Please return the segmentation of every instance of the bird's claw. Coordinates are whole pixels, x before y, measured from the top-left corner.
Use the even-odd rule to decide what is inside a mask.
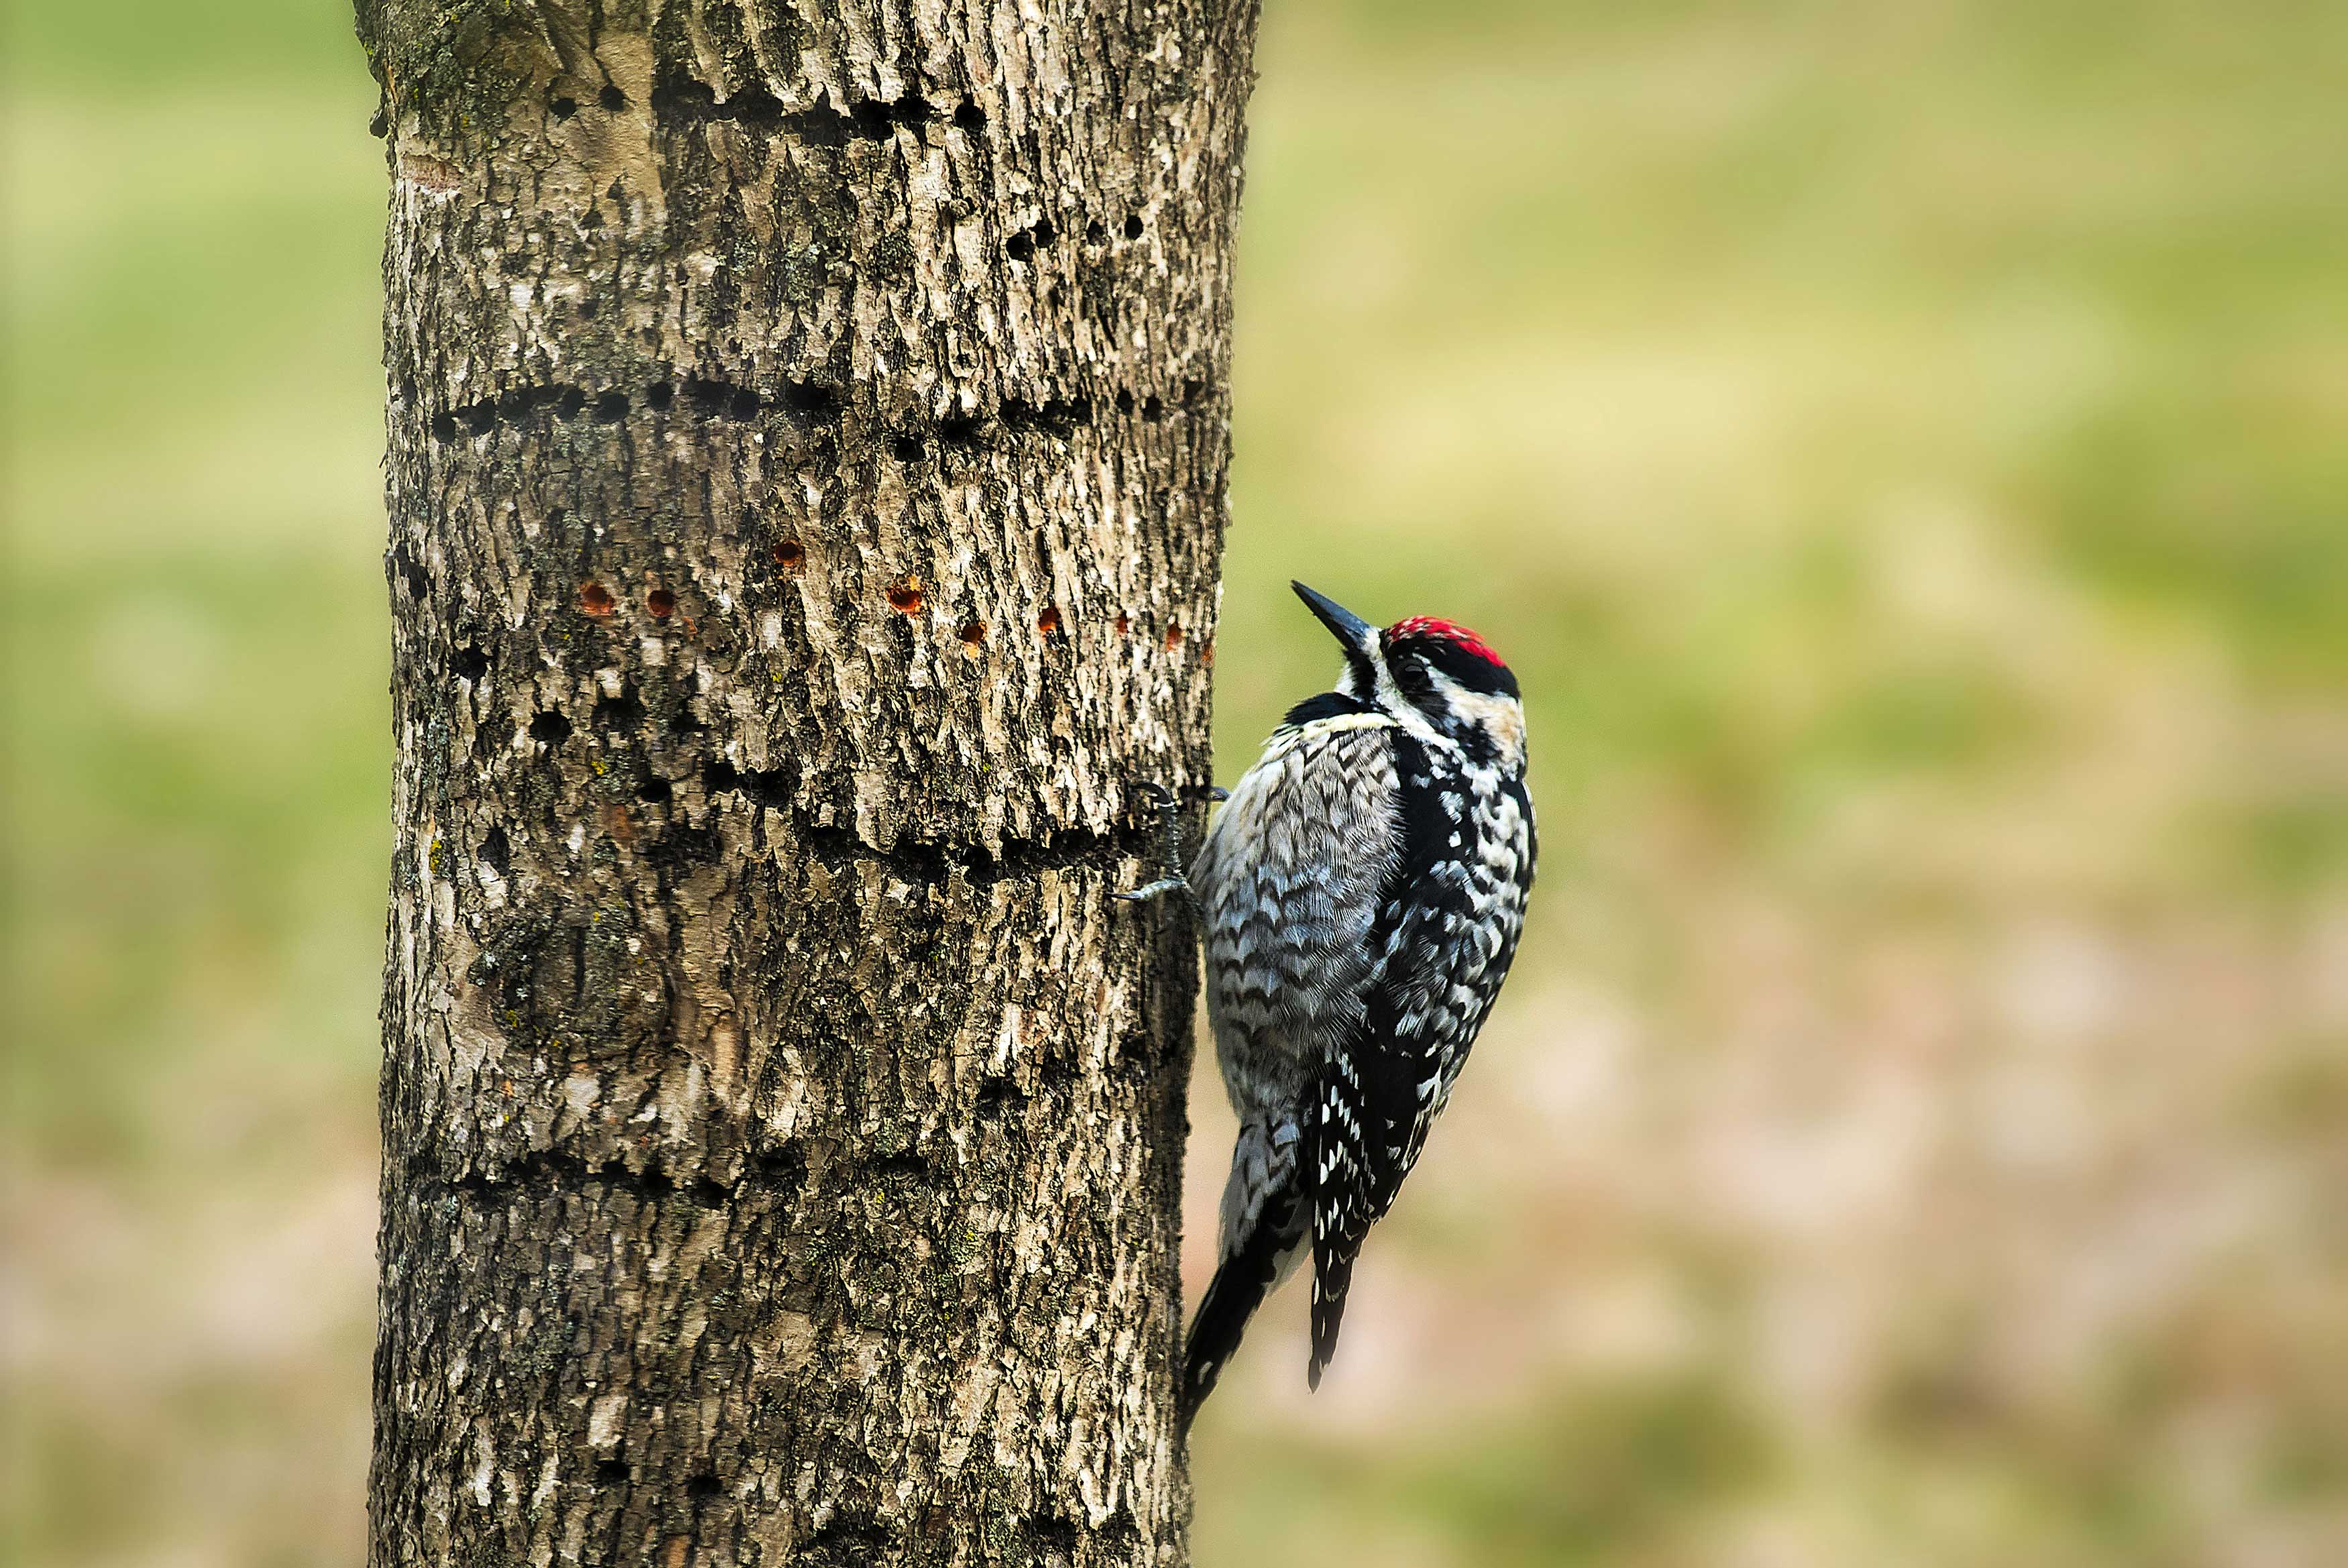
[[[1136,888],[1113,893],[1111,897],[1119,901],[1137,903],[1150,901],[1169,892],[1189,890],[1187,879],[1162,877]]]
[[[1181,856],[1180,797],[1177,791],[1156,780],[1142,781],[1138,787],[1149,799],[1151,809],[1158,813],[1162,838],[1163,875],[1142,886],[1112,894],[1119,901],[1138,903],[1149,901],[1170,892],[1189,890]],[[1210,792],[1212,799],[1227,798],[1227,792],[1218,789]]]

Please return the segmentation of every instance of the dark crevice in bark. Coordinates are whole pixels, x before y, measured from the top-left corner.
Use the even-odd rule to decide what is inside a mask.
[[[790,1195],[805,1190],[809,1171],[804,1152],[795,1143],[763,1151],[746,1162],[731,1182],[722,1184],[705,1175],[677,1173],[654,1164],[634,1169],[623,1163],[592,1162],[560,1147],[530,1152],[521,1157],[451,1176],[432,1167],[427,1156],[410,1160],[409,1174],[418,1190],[444,1190],[475,1204],[529,1201],[553,1193],[572,1193],[592,1188],[629,1194],[644,1203],[681,1202],[698,1208],[719,1209],[760,1193]],[[930,1175],[926,1161],[906,1153],[876,1161],[871,1168],[877,1175]]]
[[[637,405],[655,414],[670,413],[678,404],[680,383],[660,380],[635,393],[615,387],[592,395],[577,386],[556,384],[520,386],[491,398],[446,408],[430,415],[428,425],[432,436],[443,444],[489,436],[501,425],[525,425],[542,417],[572,423],[584,416],[600,425],[620,425]],[[840,388],[821,383],[791,381],[770,395],[736,381],[690,374],[680,379],[685,411],[701,420],[747,423],[778,412],[809,427],[842,421],[848,410]],[[1081,395],[1033,401],[1016,396],[1004,397],[991,415],[959,413],[942,417],[932,429],[937,441],[951,446],[975,446],[991,430],[1014,435],[1040,433],[1066,439],[1097,417],[1094,400]],[[1138,401],[1132,389],[1118,387],[1109,398],[1117,415],[1156,423],[1165,418],[1169,404],[1156,393]],[[890,438],[904,462],[919,460],[923,437],[916,432],[901,431]],[[1208,395],[1203,382],[1186,381],[1174,406],[1186,411],[1197,409]]]
[[[631,731],[644,719],[646,711],[643,702],[623,688],[618,694],[600,698],[594,706],[592,716],[597,728],[606,731]]]
[[[391,569],[411,600],[421,601],[429,593],[430,578],[406,544],[402,543],[391,551],[389,559]]]
[[[510,848],[509,836],[503,827],[493,825],[483,838],[478,855],[479,862],[489,868],[501,879],[510,876]]]
[[[814,1532],[805,1543],[806,1562],[826,1568],[863,1568],[866,1564],[879,1560],[889,1540],[867,1515],[836,1515],[830,1522]]]
[[[868,845],[849,827],[814,824],[794,812],[791,835],[817,860],[835,871],[860,860],[880,865],[902,881],[917,886],[939,886],[958,875],[973,886],[984,887],[1002,882],[1032,879],[1047,871],[1092,870],[1112,875],[1125,858],[1154,856],[1158,842],[1154,826],[1105,834],[1070,827],[1038,840],[1006,839],[998,856],[978,845],[908,840],[882,851]],[[758,794],[763,804],[786,811],[788,798],[774,801]],[[772,774],[736,775],[746,780],[772,778]],[[744,784],[743,794],[764,788]]]
[[[475,1204],[527,1202],[554,1193],[571,1193],[593,1188],[631,1195],[642,1202],[659,1204],[681,1201],[698,1207],[722,1208],[733,1200],[729,1190],[705,1179],[681,1181],[657,1167],[636,1170],[619,1164],[592,1164],[575,1154],[551,1149],[487,1170],[477,1168],[453,1179],[427,1175],[424,1186],[442,1186],[459,1198]]]
[[[977,1119],[981,1121],[1018,1115],[1024,1112],[1034,1096],[1014,1078],[1005,1074],[987,1078],[979,1089],[976,1101]]]
[[[599,425],[623,423],[641,398],[642,406],[656,414],[669,412],[676,404],[677,387],[664,380],[648,384],[637,395],[620,387],[592,394],[580,387],[554,383],[513,388],[497,397],[447,408],[432,415],[428,423],[432,436],[442,443],[487,436],[501,425],[525,425],[544,416],[566,424],[585,416]],[[685,411],[699,418],[746,423],[775,411],[808,424],[836,420],[842,411],[841,396],[836,387],[810,382],[787,382],[771,395],[731,381],[694,375],[682,380]]]
[[[796,802],[800,771],[788,761],[767,770],[743,770],[721,759],[704,764],[701,784],[709,796],[734,794],[791,817],[789,833],[815,859],[836,870],[860,860],[880,864],[903,881],[921,886],[940,885],[957,874],[974,886],[986,886],[1003,881],[1032,878],[1046,871],[1096,870],[1113,873],[1126,857],[1155,856],[1159,848],[1156,823],[1107,833],[1066,827],[1033,839],[1005,838],[999,856],[977,845],[907,839],[884,851],[865,844],[851,828],[813,822]]]
[[[910,1180],[925,1184],[931,1182],[933,1173],[929,1161],[918,1153],[910,1150],[881,1156],[871,1163],[869,1168],[872,1177],[883,1181],[894,1178]]]
[[[736,791],[763,806],[779,810],[788,809],[798,784],[798,770],[787,763],[774,769],[742,771],[721,760],[709,762],[704,768],[703,784],[705,791],[712,795]]]
[[[1094,410],[1090,401],[1080,397],[1072,399],[1048,399],[1036,405],[1018,398],[1004,399],[998,417],[1003,427],[1014,433],[1042,432],[1065,439],[1073,435],[1076,427],[1092,423]]]
[[[1005,244],[1006,252],[1014,261],[1031,261],[1038,247],[1049,247],[1056,238],[1056,230],[1046,218],[1012,235]]]
[[[854,141],[888,141],[900,128],[914,130],[946,117],[942,110],[916,95],[891,101],[861,98],[842,111],[826,97],[807,109],[793,111],[765,89],[752,86],[722,99],[709,84],[689,77],[673,76],[654,88],[650,102],[657,117],[683,124],[734,123],[771,134],[787,136],[810,146],[838,148]],[[953,124],[969,133],[983,132],[986,122],[983,111],[967,101],[952,111]]]
[[[760,1147],[750,1155],[742,1181],[772,1190],[798,1191],[805,1186],[808,1176],[808,1164],[805,1150],[799,1143],[792,1142]]]

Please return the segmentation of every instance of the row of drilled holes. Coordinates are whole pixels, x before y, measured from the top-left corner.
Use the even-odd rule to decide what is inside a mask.
[[[982,134],[989,121],[978,105],[965,100],[947,116],[924,99],[860,100],[843,112],[826,99],[805,110],[790,111],[763,88],[751,87],[721,100],[707,83],[685,79],[654,87],[649,102],[656,114],[696,123],[734,122],[791,134],[812,146],[840,147],[856,140],[879,142],[890,139],[900,128],[913,130],[944,118],[967,135]],[[1030,261],[1037,246],[1049,246],[1057,236],[1054,225],[1045,218],[1008,239],[1005,251],[1014,261]],[[631,102],[623,90],[607,82],[596,95],[597,107],[609,113],[622,112]],[[576,98],[564,93],[548,100],[549,112],[558,123],[572,119],[581,107]],[[1121,222],[1121,232],[1128,242],[1142,239],[1147,228],[1142,214],[1131,211]],[[1108,243],[1108,229],[1097,218],[1086,224],[1086,243],[1097,247]],[[368,128],[376,138],[387,134],[389,119],[379,108]]]
[[[612,388],[592,399],[581,387],[551,384],[519,387],[497,397],[441,411],[430,418],[432,437],[444,443],[489,436],[499,424],[516,425],[546,412],[565,422],[587,415],[599,425],[618,425],[636,404],[628,391]],[[749,387],[708,378],[688,378],[683,384],[683,399],[688,410],[704,418],[725,418],[744,424],[772,409],[809,422],[836,419],[843,410],[838,389],[818,383],[788,383],[779,395],[769,397]],[[976,446],[991,423],[1015,434],[1039,431],[1065,439],[1096,418],[1092,401],[1079,397],[1033,403],[1018,398],[1004,399],[991,421],[977,415],[953,415],[937,424],[936,438],[949,446]],[[1155,394],[1138,401],[1130,390],[1119,388],[1114,399],[1118,414],[1156,424],[1166,416],[1167,405]],[[678,403],[678,387],[665,381],[650,385],[642,395],[642,406],[654,413],[669,413]],[[891,456],[907,464],[922,461],[928,448],[920,436],[902,433],[889,437]],[[1184,383],[1179,407],[1193,408],[1204,395],[1205,383],[1195,379]]]
[[[459,432],[477,437],[489,434],[498,425],[520,423],[545,412],[562,421],[589,416],[597,424],[616,425],[625,418],[634,403],[627,391],[614,388],[593,395],[576,386],[551,384],[518,387],[499,396],[434,414],[429,426],[436,440],[455,441]],[[841,411],[838,389],[816,383],[788,383],[778,395],[768,397],[748,387],[708,378],[688,378],[681,389],[687,409],[702,417],[747,421],[773,408],[807,420],[832,419]],[[679,388],[664,381],[644,389],[642,405],[656,413],[669,412],[678,401]]]

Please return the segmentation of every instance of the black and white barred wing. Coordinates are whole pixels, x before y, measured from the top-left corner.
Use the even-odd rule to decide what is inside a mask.
[[[1201,900],[1210,1012],[1235,1108],[1243,1121],[1293,1117],[1321,1059],[1358,1037],[1377,959],[1375,929],[1401,856],[1391,723],[1374,715],[1340,712],[1283,727],[1236,786],[1217,818],[1189,877]]]
[[[1313,1353],[1308,1377],[1314,1386],[1335,1348],[1354,1261],[1368,1230],[1388,1211],[1444,1105],[1513,959],[1531,880],[1534,847],[1530,805],[1519,782],[1466,789],[1407,736],[1397,741],[1397,764],[1402,776],[1401,854],[1376,922],[1378,961],[1365,997],[1361,1032],[1352,1048],[1331,1053],[1315,1092],[1315,1122],[1309,1143],[1314,1184]]]

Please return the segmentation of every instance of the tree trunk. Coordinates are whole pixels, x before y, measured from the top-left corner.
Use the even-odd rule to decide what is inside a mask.
[[[360,0],[395,179],[386,260],[396,825],[385,1005],[383,1270],[371,1515],[374,1563],[1172,1563],[1183,1560],[1188,1500],[1174,1419],[1179,1178],[1193,966],[1181,919],[1111,903],[1155,854],[1138,780],[1203,784],[1227,448],[1229,281],[1254,11],[1240,0]]]

